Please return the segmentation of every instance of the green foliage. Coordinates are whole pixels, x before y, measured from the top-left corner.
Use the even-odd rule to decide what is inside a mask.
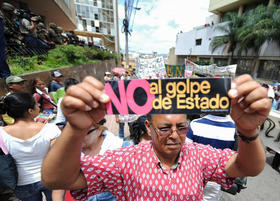
[[[268,6],[260,5],[254,9],[252,9],[243,14],[242,17],[238,17],[236,13],[228,13],[223,17],[224,21],[228,21],[229,23],[225,25],[216,27],[225,33],[224,35],[220,36],[214,37],[211,43],[212,51],[221,46],[221,45],[225,45],[224,51],[227,53],[231,52],[233,57],[233,53],[239,43],[238,52],[239,56],[243,51],[247,52],[251,48],[255,51],[256,57],[259,50],[265,41],[276,41],[280,45],[280,6]]]
[[[237,14],[233,12],[229,12],[231,13],[227,13],[225,17],[224,16],[225,21],[228,21],[228,23],[223,25],[224,26],[218,26],[215,28],[225,33],[224,35],[214,37],[211,43],[212,51],[213,52],[214,50],[222,45],[225,45],[224,50],[226,53],[230,52],[233,54],[239,41],[237,37],[237,35],[244,22],[244,19],[241,17],[237,16]]]
[[[276,41],[280,44],[279,36],[280,32],[280,8],[276,6],[270,6],[268,7],[261,5],[256,8],[244,14],[245,20],[244,26],[240,30],[237,36],[240,41],[241,46],[238,51],[239,56],[243,50],[247,51],[251,47],[254,51],[257,56],[259,50],[265,41]]]
[[[8,58],[8,63],[13,74],[17,75],[20,74],[37,71],[60,67],[65,66],[70,66],[83,64],[95,62],[101,60],[117,59],[116,55],[106,51],[102,50],[95,50],[91,48],[85,48],[80,46],[68,45],[63,45],[49,51],[47,55],[42,55],[30,57],[22,57],[16,56]]]

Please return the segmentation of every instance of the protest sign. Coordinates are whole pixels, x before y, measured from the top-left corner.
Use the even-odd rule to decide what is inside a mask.
[[[138,58],[135,60],[135,64],[136,68],[135,71],[137,78],[145,79],[148,78],[158,78],[160,74],[161,74],[165,73],[165,69],[164,60],[162,56],[161,57],[147,58]]]
[[[167,64],[165,65],[166,71],[167,76],[174,77],[184,77],[185,69],[185,65],[169,65]]]
[[[154,114],[158,113],[167,114],[174,114],[179,113],[190,114],[209,113],[214,114],[220,113],[229,114],[231,103],[227,93],[230,88],[231,82],[231,78],[189,78],[187,79],[156,79],[146,80],[142,79],[128,80],[113,81],[105,83],[105,93],[110,97],[111,101],[106,106],[106,110],[107,114],[147,114],[149,113]]]
[[[198,65],[191,61],[187,59],[185,59],[185,71],[191,71],[194,73],[200,74],[201,75],[214,77],[215,76],[225,76],[234,77],[236,72],[237,64],[236,64],[225,66],[218,67],[216,64],[206,65]]]

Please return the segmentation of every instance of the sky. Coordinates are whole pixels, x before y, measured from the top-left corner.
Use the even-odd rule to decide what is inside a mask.
[[[196,1],[188,0],[138,0],[138,8],[142,9],[137,10],[132,28],[131,36],[129,36],[129,51],[134,51],[144,53],[149,53],[156,52],[160,54],[168,54],[170,48],[175,46],[176,38],[176,34],[181,31],[186,32],[191,30],[195,27],[205,24],[206,18],[212,14],[208,12],[209,0],[194,0]],[[124,18],[124,0],[119,0],[118,4],[119,16],[119,21],[120,43],[121,51],[125,51],[125,35],[122,31],[122,22]],[[134,7],[136,3],[137,0],[134,0]]]

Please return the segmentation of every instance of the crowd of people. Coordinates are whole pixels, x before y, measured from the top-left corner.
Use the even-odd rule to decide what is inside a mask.
[[[52,22],[47,26],[41,16],[36,14],[29,10],[19,9],[9,3],[5,2],[1,5],[0,16],[0,78],[5,78],[11,75],[11,73],[7,63],[6,62],[6,54],[14,54],[22,56],[31,56],[41,54],[45,54],[49,49],[57,47],[55,45],[71,44],[84,46],[85,42],[79,39],[77,35],[72,30],[66,33],[62,33],[65,31],[63,29]]]
[[[19,179],[15,190],[0,188],[0,200],[18,200],[25,201],[42,200],[42,192],[48,201],[93,200],[188,200],[219,200],[221,196],[221,189],[228,189],[237,177],[256,176],[264,169],[265,157],[264,150],[258,134],[258,128],[267,117],[271,107],[272,102],[267,95],[267,90],[256,82],[248,75],[241,76],[235,79],[228,94],[232,101],[232,109],[231,116],[223,115],[207,115],[190,122],[189,117],[184,114],[149,114],[145,116],[116,116],[116,123],[129,123],[129,132],[125,138],[123,125],[119,124],[119,134],[113,133],[105,127],[104,105],[110,99],[103,91],[103,84],[93,77],[87,77],[80,83],[71,77],[62,82],[63,75],[58,71],[51,72],[52,80],[47,88],[44,81],[37,78],[32,80],[33,94],[25,92],[25,80],[17,76],[11,76],[6,79],[6,83],[10,91],[0,102],[0,110],[4,124],[0,129],[0,134],[10,154],[14,157],[18,169]],[[125,72],[121,74],[106,71],[104,81],[134,79],[133,73]],[[33,121],[39,112],[50,113],[57,113],[57,118],[50,122]],[[61,90],[65,91],[61,96],[51,95]]]
[[[4,29],[4,34],[7,44],[20,44],[25,45],[28,47],[32,47],[51,48],[56,46],[54,45],[61,45],[66,43],[71,44],[75,44],[79,45],[80,43],[79,39],[73,31],[63,34],[63,28],[58,26],[52,22],[47,26],[40,15],[34,13],[30,10],[19,9],[15,8],[11,3],[3,2],[1,9],[1,17],[3,21]]]

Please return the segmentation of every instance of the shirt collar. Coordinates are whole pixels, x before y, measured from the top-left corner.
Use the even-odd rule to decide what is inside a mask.
[[[161,162],[157,156],[155,152],[151,141],[151,149],[150,149],[152,153],[151,154],[153,158],[153,161],[158,168],[164,169]],[[176,160],[174,165],[171,168],[171,170],[173,170],[180,167],[180,165],[182,161],[183,154],[183,150],[184,146],[183,146]]]

